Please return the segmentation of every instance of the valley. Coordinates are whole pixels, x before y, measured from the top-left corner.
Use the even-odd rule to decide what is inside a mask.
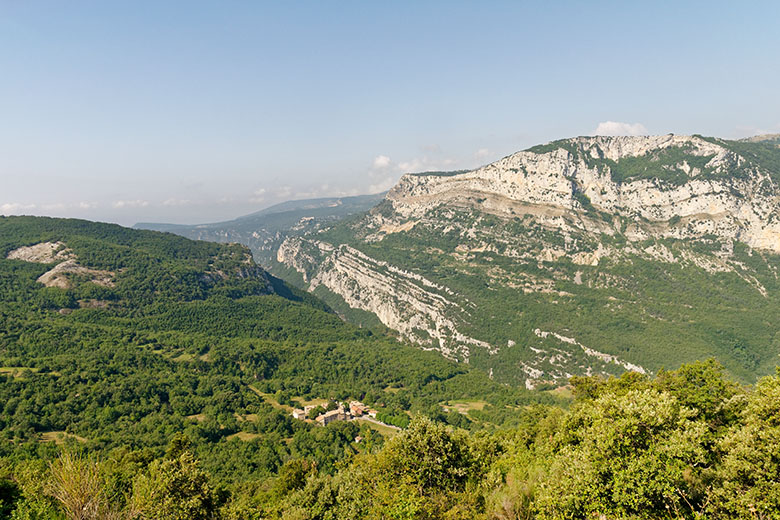
[[[310,231],[293,224],[294,231],[268,248],[254,246],[255,255],[270,272],[322,298],[340,315],[357,324],[386,327],[408,341],[484,370],[497,380],[530,388],[564,385],[571,375],[618,375],[628,368],[648,373],[710,356],[719,359],[733,376],[747,383],[774,370],[780,345],[773,317],[778,308],[780,150],[772,137],[742,141],[670,134],[665,136],[572,138],[533,147],[472,171],[406,174],[375,207]]]
[[[496,426],[512,420],[500,414],[502,407],[563,400],[498,385],[482,373],[397,341],[380,330],[363,329],[345,323],[318,299],[284,283],[255,264],[247,247],[194,241],[173,235],[85,221],[31,217],[0,217],[0,373],[1,425],[4,453],[15,453],[19,445],[46,452],[48,442],[106,450],[126,446],[159,454],[166,446],[171,430],[187,432],[205,464],[227,481],[273,474],[285,458],[318,451],[316,425],[297,422],[290,413],[292,403],[322,398],[363,400],[382,415],[408,418],[423,411],[466,427],[471,421],[461,414],[445,412],[439,403],[449,399],[486,399],[491,403],[481,419]],[[219,464],[236,450],[272,450],[262,467],[244,467],[239,475]],[[349,433],[338,445],[347,452],[319,453],[315,458],[326,468],[355,450],[353,438],[373,427],[356,422],[344,426]],[[51,273],[56,271],[60,284],[49,283]]]
[[[777,144],[765,141],[733,142],[695,136],[662,136],[651,138],[574,138],[532,148],[469,172],[407,174],[385,196],[292,203],[229,223],[149,231],[79,220],[21,217],[0,217],[0,510],[20,518],[59,519],[77,478],[94,485],[95,518],[157,518],[158,511],[186,512],[187,518],[359,518],[406,509],[416,518],[504,518],[508,510],[541,518],[581,517],[579,497],[598,489],[586,508],[620,517],[649,517],[670,506],[683,518],[740,516],[745,508],[772,509],[774,497],[762,483],[776,479],[776,464],[747,476],[738,469],[747,460],[770,458],[775,446],[758,432],[775,431],[778,337],[774,317],[778,310]],[[166,502],[186,482],[185,502]],[[148,494],[148,486],[167,486],[163,495]],[[636,471],[637,456],[654,476]],[[622,489],[625,481],[644,490],[638,494]],[[684,496],[657,491],[672,484]],[[534,485],[531,496],[515,486]],[[196,242],[175,233],[209,239]]]
[[[0,520],[780,520],[780,107],[774,85],[780,84],[780,2],[316,2],[98,2],[0,1],[0,465]]]

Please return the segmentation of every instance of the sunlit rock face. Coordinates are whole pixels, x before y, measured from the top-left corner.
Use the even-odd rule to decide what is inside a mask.
[[[549,226],[571,226],[558,216],[584,210],[588,200],[595,210],[631,219],[637,239],[655,235],[679,238],[690,238],[711,234],[740,241],[752,247],[780,252],[780,210],[778,189],[767,172],[758,167],[748,165],[744,158],[722,146],[699,137],[668,135],[645,137],[584,137],[564,141],[562,147],[543,152],[525,151],[514,154],[476,170],[451,176],[406,174],[387,196],[397,219],[419,218],[436,206],[477,204],[485,211],[506,215],[532,214],[543,218]],[[669,172],[678,178],[673,182],[652,178],[628,177],[618,181],[613,173],[626,158],[637,164],[643,159],[647,167]],[[579,224],[584,229],[601,232],[611,232],[611,227],[584,217]]]

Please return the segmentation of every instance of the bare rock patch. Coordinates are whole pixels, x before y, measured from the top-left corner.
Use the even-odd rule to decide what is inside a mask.
[[[7,258],[10,259],[20,260],[33,263],[50,263],[75,258],[71,250],[66,247],[64,243],[59,242],[44,242],[29,246],[23,246],[8,253]]]
[[[65,289],[72,287],[74,278],[81,278],[101,286],[114,287],[114,273],[110,271],[94,269],[83,266],[78,263],[76,256],[63,242],[56,242],[44,242],[18,248],[8,253],[7,258],[34,263],[48,264],[58,262],[56,266],[39,277],[37,281],[48,287],[57,287]]]

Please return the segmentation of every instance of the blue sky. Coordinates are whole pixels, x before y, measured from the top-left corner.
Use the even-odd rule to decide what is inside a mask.
[[[138,221],[203,222],[232,218],[286,199],[364,193],[389,188],[405,170],[470,168],[544,141],[596,132],[699,133],[730,138],[780,131],[780,30],[780,4],[776,2],[262,2],[145,2],[0,0],[0,213],[72,216],[130,224]]]

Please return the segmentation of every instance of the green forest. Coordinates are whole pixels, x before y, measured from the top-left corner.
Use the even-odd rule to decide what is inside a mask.
[[[381,443],[367,436],[358,444],[351,440],[358,430],[350,423],[334,423],[320,430],[309,442],[321,446],[317,451],[292,453],[264,478],[242,472],[238,458],[257,465],[273,456],[266,451],[230,446],[221,472],[199,456],[190,432],[174,432],[164,452],[122,445],[109,449],[88,449],[71,442],[60,448],[49,445],[28,445],[5,456],[0,481],[0,511],[12,518],[81,519],[137,518],[148,519],[460,519],[713,518],[771,519],[780,516],[780,463],[780,374],[763,378],[751,389],[729,381],[716,361],[691,364],[650,378],[631,373],[609,380],[587,376],[573,380],[574,399],[569,409],[541,404],[523,407],[514,426],[470,432],[417,414],[405,431]],[[331,451],[335,464],[321,464],[325,448]]]
[[[780,518],[780,374],[765,377],[750,387],[735,381],[716,360],[703,361],[645,377],[632,372],[608,379],[589,377],[572,378],[568,387],[536,392],[495,381],[482,371],[400,342],[386,331],[348,324],[321,302],[259,269],[244,246],[198,242],[167,234],[83,221],[26,217],[4,217],[0,219],[0,517],[17,520],[156,519],[397,519]],[[397,431],[365,421],[336,421],[324,427],[291,417],[290,410],[308,403],[359,400],[377,409],[379,420],[404,427]],[[51,259],[31,257],[30,247],[50,244]]]

